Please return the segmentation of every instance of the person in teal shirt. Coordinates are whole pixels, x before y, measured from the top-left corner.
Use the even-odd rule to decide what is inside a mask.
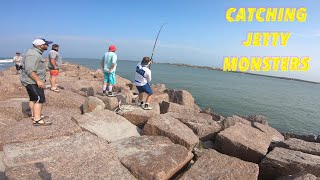
[[[113,92],[112,91],[113,86],[116,84],[116,73],[115,75],[117,64],[117,54],[115,53],[116,49],[116,46],[110,44],[108,52],[107,51],[103,57],[102,56],[101,65],[102,66],[104,73],[104,80],[103,89],[103,93],[107,93],[105,94],[110,97],[115,96]]]

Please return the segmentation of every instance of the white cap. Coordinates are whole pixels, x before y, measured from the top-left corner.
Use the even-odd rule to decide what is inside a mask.
[[[35,39],[32,43],[34,46],[38,46],[46,44],[50,44],[54,42],[50,41],[46,41],[45,39],[39,38],[41,39]]]

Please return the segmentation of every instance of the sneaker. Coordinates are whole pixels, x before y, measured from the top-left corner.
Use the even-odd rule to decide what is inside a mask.
[[[107,95],[109,97],[114,97],[115,96],[113,92],[107,92],[106,96]]]
[[[138,105],[143,108],[144,106],[144,102],[142,100]]]
[[[146,110],[152,110],[153,108],[149,106],[150,105],[146,103],[145,105],[144,103],[143,109]]]

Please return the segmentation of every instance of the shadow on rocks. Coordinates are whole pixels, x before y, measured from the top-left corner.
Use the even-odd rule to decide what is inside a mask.
[[[47,171],[42,163],[35,163],[35,167],[36,167],[40,169],[40,172],[38,173],[42,180],[52,180],[51,174]]]
[[[8,179],[5,175],[5,173],[0,171],[0,180],[7,180]]]

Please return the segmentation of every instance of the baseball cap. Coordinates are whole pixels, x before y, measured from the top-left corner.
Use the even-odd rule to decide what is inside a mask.
[[[109,47],[109,51],[113,52],[116,51],[116,46],[114,45],[110,45]]]
[[[45,39],[41,38],[37,39],[36,39],[31,43],[35,46],[38,46],[46,44],[48,45],[54,43],[51,41],[46,41]]]

